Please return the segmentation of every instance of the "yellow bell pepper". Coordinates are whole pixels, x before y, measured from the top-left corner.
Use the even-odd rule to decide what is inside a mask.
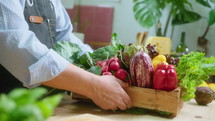
[[[215,83],[209,83],[208,86],[210,88],[215,92]]]
[[[198,87],[208,87],[208,85],[204,80],[203,83],[197,86]]]
[[[157,65],[162,62],[163,63],[168,65],[168,63],[166,61],[166,57],[163,55],[160,55],[156,56],[154,59],[153,57],[152,63],[155,70],[157,66]]]

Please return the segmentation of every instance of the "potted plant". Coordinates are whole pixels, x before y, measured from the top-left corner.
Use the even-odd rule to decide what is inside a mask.
[[[208,39],[206,37],[207,33],[209,32],[210,28],[215,22],[215,0],[196,0],[196,1],[205,7],[209,8],[210,9],[208,14],[207,21],[207,26],[202,36],[198,37],[198,45],[203,48],[205,53],[207,54],[208,52]],[[214,7],[210,6],[213,4],[214,4]]]
[[[133,0],[134,3],[133,10],[135,18],[140,25],[144,27],[149,28],[155,25],[159,25],[156,29],[157,36],[166,36],[168,27],[171,21],[172,26],[179,25],[183,24],[188,23],[194,22],[200,19],[201,17],[199,14],[193,11],[192,10],[192,4],[187,0]],[[161,30],[161,25],[160,27],[161,22],[162,14],[164,11],[164,9],[166,9],[170,6],[167,20],[165,23],[165,27],[162,34]]]

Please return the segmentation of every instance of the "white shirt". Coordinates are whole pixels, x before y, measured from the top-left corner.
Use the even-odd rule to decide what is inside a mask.
[[[53,50],[48,48],[38,40],[34,33],[31,31],[29,29],[28,23],[26,22],[23,14],[26,0],[0,0],[0,64],[4,66],[4,67],[27,87],[33,87],[37,86],[41,83],[52,79],[58,75],[65,70],[69,63],[67,60],[66,60]],[[92,49],[88,46],[84,44],[76,37],[72,33],[72,28],[71,24],[70,19],[66,11],[62,5],[60,0],[51,0],[53,4],[55,9],[56,19],[56,41],[70,41],[79,45],[81,49],[85,52],[92,52]]]

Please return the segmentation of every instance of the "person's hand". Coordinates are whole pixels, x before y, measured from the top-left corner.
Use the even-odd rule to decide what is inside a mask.
[[[105,76],[98,76],[97,80],[93,80],[91,81],[95,81],[92,93],[90,97],[96,105],[97,105],[103,109],[108,110],[118,110],[116,109],[124,110],[131,107],[131,100],[130,98],[124,90],[123,88],[127,87],[128,85],[128,84],[114,77],[114,76],[107,75]]]
[[[131,100],[123,88],[127,87],[128,85],[129,84],[125,83],[118,79],[113,76],[108,75],[104,76],[99,76],[84,70],[74,65],[70,64],[62,73],[53,79],[42,83],[44,85],[52,87],[59,89],[68,90],[68,91],[77,93],[85,96],[93,100],[93,102],[99,106],[100,107],[106,110],[110,109],[113,110],[119,109],[124,110],[131,107]]]

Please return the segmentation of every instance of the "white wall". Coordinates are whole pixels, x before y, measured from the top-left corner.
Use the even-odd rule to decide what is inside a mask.
[[[73,8],[74,4],[74,0],[61,0],[62,3],[65,8],[71,8],[69,9]]]
[[[149,36],[153,36],[154,34],[154,28],[152,27],[151,29],[147,30],[142,27],[138,24],[134,18],[134,15],[132,9],[133,4],[133,0],[122,0],[119,2],[112,2],[115,0],[77,0],[83,5],[109,5],[114,7],[115,8],[114,19],[113,32],[117,32],[119,39],[121,39],[124,44],[126,44],[131,43],[136,41],[136,35],[138,32],[145,31],[149,31]],[[173,51],[178,43],[179,43],[180,39],[181,32],[184,31],[186,32],[186,42],[190,50],[196,50],[198,49],[197,44],[197,37],[203,34],[203,32],[205,29],[206,25],[207,25],[205,20],[200,20],[200,21],[190,24],[188,24],[180,26],[176,26],[175,29],[173,38],[172,43],[173,41],[172,49],[173,47]],[[209,48],[210,52],[209,54],[215,56],[215,25],[213,25],[207,36],[208,40],[210,40]],[[193,3],[194,10],[198,11],[201,15],[207,16],[208,12],[208,10],[201,6],[197,6],[196,3]],[[68,5],[67,1],[73,1],[71,0],[64,0],[62,1],[64,5]],[[165,21],[167,17],[166,18],[167,15],[165,11],[162,21]],[[170,33],[168,33],[168,36],[170,36]]]

